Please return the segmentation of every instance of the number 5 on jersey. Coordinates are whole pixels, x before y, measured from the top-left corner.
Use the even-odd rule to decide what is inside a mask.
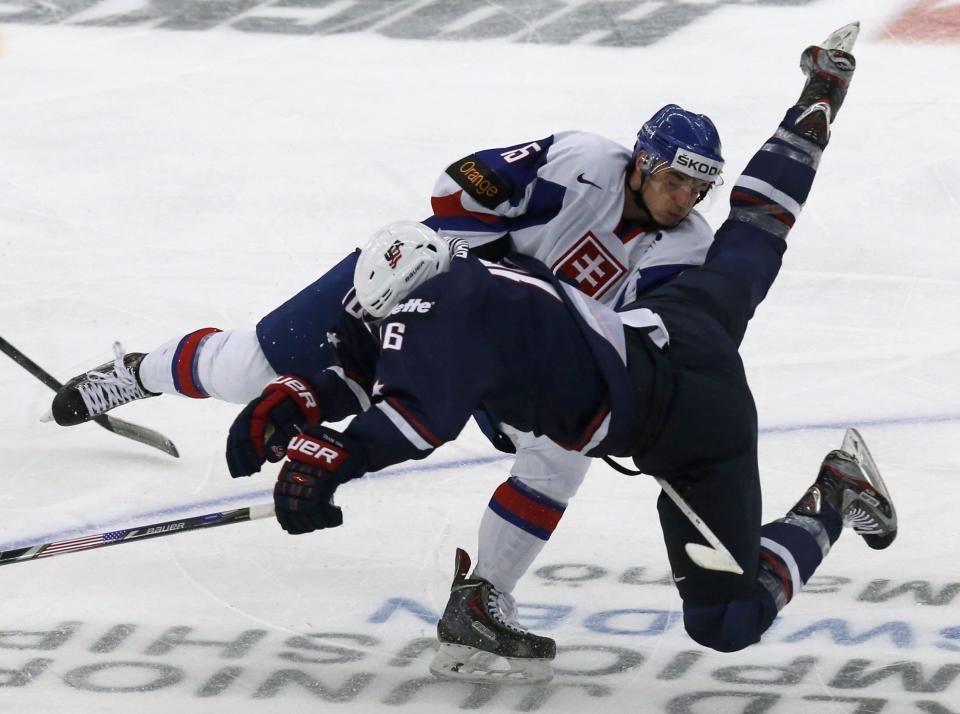
[[[506,163],[513,163],[527,157],[532,153],[540,152],[542,150],[540,145],[536,142],[532,142],[524,146],[509,150],[500,154]]]
[[[390,349],[401,350],[402,346],[405,324],[396,322],[390,322],[384,328],[382,346],[384,350]]]

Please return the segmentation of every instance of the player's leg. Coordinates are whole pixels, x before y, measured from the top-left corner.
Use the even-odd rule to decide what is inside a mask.
[[[55,396],[52,407],[53,418],[61,425],[80,424],[124,404],[159,394],[176,394],[192,398],[213,398],[244,404],[257,396],[268,382],[280,374],[313,375],[330,364],[330,352],[323,349],[328,328],[336,323],[343,308],[343,299],[352,286],[354,268],[358,253],[354,252],[308,287],[263,318],[255,331],[223,331],[208,326],[173,338],[148,353],[124,353],[117,343],[115,359],[70,380]]]
[[[323,348],[327,340],[327,332],[340,319],[344,297],[352,288],[354,270],[359,253],[355,251],[309,286],[261,319],[254,331],[222,331],[207,328],[170,341],[145,356],[139,368],[139,376],[144,388],[151,392],[177,394],[194,398],[210,397],[236,403],[245,404],[260,394],[266,384],[281,374],[313,376],[331,364],[331,353]]]
[[[592,460],[580,453],[565,450],[546,438],[524,434],[510,434],[517,446],[517,457],[511,468],[510,477],[496,488],[482,517],[479,535],[478,554],[474,575],[488,580],[502,592],[510,593],[546,544],[557,526],[569,501],[578,491]]]
[[[676,368],[673,399],[663,431],[638,464],[643,471],[667,480],[733,556],[743,571],[742,575],[705,569],[691,560],[686,550],[686,543],[704,544],[704,538],[686,515],[663,493],[658,500],[658,511],[674,582],[684,602],[685,621],[689,633],[697,642],[718,649],[738,649],[755,641],[776,615],[776,609],[764,610],[765,600],[754,597],[760,561],[761,495],[756,453],[757,433],[755,408],[732,346],[726,351],[705,355],[702,368],[693,362],[697,354],[695,336],[700,335],[706,345],[718,334],[725,338],[717,324],[692,310],[690,331],[673,330],[670,351]],[[696,330],[697,318],[710,330]]]
[[[252,330],[240,331],[221,331],[208,327],[168,341],[146,354],[140,363],[137,375],[144,388],[152,393],[177,394],[193,398],[213,398],[234,403],[245,404],[260,394],[265,385],[278,376],[266,359],[256,335]]]
[[[457,567],[448,602],[438,626],[440,649],[430,668],[437,675],[481,681],[508,676],[525,682],[545,681],[553,675],[549,663],[556,655],[556,643],[550,638],[532,633],[519,626],[512,591],[546,544],[562,517],[568,501],[575,495],[592,460],[582,454],[564,450],[548,439],[501,426],[516,445],[517,458],[511,469],[511,476],[495,490],[481,520],[477,566],[469,576],[469,556],[458,549]],[[471,659],[481,653],[494,653],[504,658],[510,666],[509,675],[493,671]]]
[[[811,577],[840,535],[845,522],[859,532],[873,549],[887,547],[896,533],[896,516],[888,494],[867,452],[848,437],[841,449],[827,454],[814,485],[787,515],[770,523],[760,524],[761,500],[756,451],[756,418],[745,382],[721,379],[717,374],[703,376],[708,370],[680,370],[665,439],[657,442],[645,461],[654,473],[661,472],[732,554],[744,571],[742,576],[704,569],[691,561],[685,550],[686,543],[702,543],[701,535],[670,499],[661,496],[658,507],[674,579],[684,602],[684,621],[688,632],[697,643],[722,651],[737,651],[759,640],[780,612]],[[681,339],[671,348],[682,352],[689,342]],[[688,445],[706,443],[692,454]],[[710,420],[723,428],[705,428]],[[706,457],[711,452],[718,457],[711,462]]]
[[[729,216],[717,232],[715,240],[702,267],[690,270],[638,303],[656,309],[654,302],[658,299],[694,300],[720,323],[737,344],[742,340],[747,324],[778,274],[788,235],[806,201],[829,137],[829,126],[843,101],[855,66],[854,58],[847,51],[857,35],[853,26],[847,26],[828,38],[823,47],[811,47],[803,52],[801,64],[807,80],[797,104],[790,108],[776,131],[752,158],[732,188]]]
[[[722,603],[705,598],[702,593],[710,593],[724,581],[724,575],[691,571],[690,580],[698,589],[690,590],[688,583],[677,583],[684,598],[684,620],[687,631],[697,643],[722,651],[739,650],[757,641],[813,574],[840,536],[844,525],[851,527],[874,549],[886,548],[893,540],[897,531],[896,515],[888,492],[869,462],[861,462],[862,456],[842,450],[831,451],[824,459],[815,482],[797,504],[783,517],[760,527],[757,565],[753,569],[755,579],[749,591]],[[714,491],[698,495],[687,494],[697,504],[709,525],[716,508],[715,500],[725,496]],[[666,522],[676,522],[676,515],[669,512],[669,504],[662,504],[661,515]],[[673,560],[678,543],[689,533],[671,533]]]
[[[256,333],[267,362],[279,374],[310,376],[318,373],[330,365],[331,357],[329,352],[320,348],[326,343],[328,330],[338,322],[345,305],[345,297],[352,290],[354,271],[360,251],[356,250],[342,260],[315,282],[262,318],[256,327]]]

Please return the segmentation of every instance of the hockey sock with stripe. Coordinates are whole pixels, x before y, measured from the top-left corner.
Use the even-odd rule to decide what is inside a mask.
[[[516,477],[511,477],[496,489],[483,515],[480,527],[478,557],[474,575],[485,579],[503,592],[510,593],[541,551],[552,534],[564,512],[566,505],[548,497],[531,488]]]

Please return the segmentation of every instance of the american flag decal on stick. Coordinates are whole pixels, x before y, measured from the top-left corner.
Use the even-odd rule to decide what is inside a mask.
[[[0,565],[22,562],[74,552],[169,535],[194,530],[249,521],[272,516],[274,512],[273,504],[261,504],[252,506],[126,529],[87,535],[76,538],[29,546],[0,552]]]

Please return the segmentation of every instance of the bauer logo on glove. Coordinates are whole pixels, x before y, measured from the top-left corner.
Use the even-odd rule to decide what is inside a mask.
[[[304,411],[317,407],[317,403],[316,398],[312,389],[303,383],[299,378],[291,376],[281,376],[269,383],[271,385],[275,385],[288,388],[294,392],[298,398],[302,400]]]
[[[336,469],[347,456],[346,452],[341,448],[336,448],[330,441],[318,440],[312,437],[296,436],[288,443],[287,452],[291,459],[294,452],[300,457],[307,457],[296,459],[302,461],[313,462],[319,467],[329,469]]]
[[[304,428],[303,433],[293,437],[287,446],[287,460],[280,471],[274,490],[274,501],[276,518],[287,533],[300,534],[340,526],[343,522],[342,510],[333,503],[334,492],[343,483],[363,475],[366,470],[362,450],[347,437],[323,426],[309,426]]]
[[[231,477],[247,476],[259,472],[265,461],[278,462],[285,456],[289,440],[299,434],[304,426],[315,425],[323,420],[314,389],[306,379],[290,375],[284,375],[269,383],[260,396],[250,402],[238,416],[231,427],[227,441],[226,458]]]

